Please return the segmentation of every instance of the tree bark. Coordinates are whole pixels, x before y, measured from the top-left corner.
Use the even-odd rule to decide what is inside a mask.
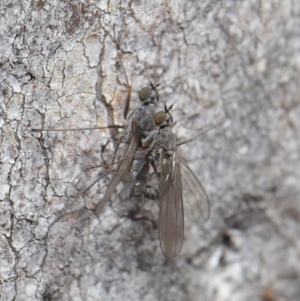
[[[144,1],[107,2],[103,1],[5,1],[1,2],[1,92],[0,122],[1,128],[0,177],[0,299],[4,301],[37,300],[146,300],[236,301],[245,300],[299,300],[300,248],[299,242],[300,224],[299,186],[300,92],[300,4],[296,1]],[[119,213],[117,204],[122,200],[117,192],[99,217],[90,211],[102,198],[111,177],[104,177],[89,190],[84,190],[104,172],[104,167],[93,168],[111,158],[117,133],[114,129],[68,131],[73,128],[102,127],[112,124],[127,124],[122,115],[128,84],[132,85],[131,110],[138,104],[137,92],[150,81],[159,84],[161,100],[169,106],[176,102],[172,113],[177,124],[173,129],[179,140],[195,137],[205,128],[213,128],[189,144],[181,146],[181,152],[205,188],[210,200],[211,216],[204,225],[185,219],[185,242],[181,254],[173,260],[165,259],[160,251],[156,226],[146,218],[136,220]],[[70,129],[61,132],[33,131],[33,129]],[[152,201],[150,211],[157,212],[157,205]],[[128,77],[127,84],[123,66]]]

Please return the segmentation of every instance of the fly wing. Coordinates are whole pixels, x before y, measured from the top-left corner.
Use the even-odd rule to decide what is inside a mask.
[[[209,218],[210,212],[210,206],[209,199],[201,183],[196,176],[188,166],[182,157],[180,159],[181,162],[182,180],[184,184],[183,193],[185,201],[184,204],[185,216],[191,219],[197,223],[203,223]]]
[[[110,200],[113,193],[120,182],[126,173],[129,169],[132,163],[133,158],[137,148],[137,142],[136,140],[133,136],[132,138],[126,149],[125,148],[123,157],[120,162],[113,178],[108,186],[104,196],[100,203],[98,205],[96,209],[96,214],[99,215],[102,211],[106,203]]]
[[[180,161],[180,156],[177,148],[172,156],[167,155],[164,150],[161,159],[161,173],[159,187],[160,185],[160,205],[159,228],[159,237],[161,250],[164,255],[169,258],[174,258],[179,254],[182,248],[184,236],[184,216],[183,212],[182,189]]]

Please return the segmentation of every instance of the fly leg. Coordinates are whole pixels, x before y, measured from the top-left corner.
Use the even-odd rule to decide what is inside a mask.
[[[124,65],[122,61],[123,57],[122,55],[123,51],[121,50],[120,43],[119,39],[116,38],[115,27],[114,25],[113,30],[113,34],[114,36],[112,38],[113,42],[116,44],[118,52],[118,62],[121,68],[125,78],[126,84],[122,84],[126,86],[127,90],[125,103],[123,111],[123,116],[125,120],[127,119],[128,111],[129,111],[130,101],[131,97],[132,87],[129,82],[129,81]]]

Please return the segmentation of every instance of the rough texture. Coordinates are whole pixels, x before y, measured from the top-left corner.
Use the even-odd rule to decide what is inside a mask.
[[[300,212],[299,194],[300,166],[299,160],[300,118],[300,8],[299,1],[232,1],[84,1],[2,0],[0,6],[1,15],[0,76],[0,144],[0,301],[37,300],[144,300],[229,301],[252,300],[300,300],[299,224]],[[120,63],[121,58],[132,86],[132,108],[137,104],[136,92],[150,81],[161,82],[160,93],[169,106],[176,101],[174,117],[178,122],[174,130],[180,138],[196,136],[203,127],[225,122],[181,149],[189,164],[204,185],[211,200],[211,217],[204,225],[197,225],[186,219],[186,240],[180,256],[173,261],[162,257],[157,238],[157,229],[148,220],[133,220],[126,216],[119,216],[114,208],[114,199],[99,218],[84,212],[67,215],[54,222],[66,206],[80,208],[85,201],[87,208],[100,201],[109,178],[104,178],[81,198],[80,193],[96,179],[100,171],[88,169],[102,163],[101,153],[114,132],[105,130],[32,133],[32,128],[71,128],[94,127],[123,122],[121,115],[126,92],[125,79]],[[114,40],[114,28],[123,55],[118,57],[117,45]],[[108,158],[113,148],[109,143],[103,155]]]

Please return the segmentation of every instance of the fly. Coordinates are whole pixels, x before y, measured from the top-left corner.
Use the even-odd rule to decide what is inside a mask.
[[[151,82],[151,87],[146,87],[141,90],[139,94],[140,105],[134,109],[127,128],[121,138],[118,144],[125,142],[125,148],[121,159],[119,162],[118,166],[101,202],[97,206],[96,211],[97,215],[101,213],[105,205],[110,199],[113,193],[120,182],[123,181],[126,193],[126,198],[131,198],[133,195],[138,197],[143,194],[143,190],[147,182],[147,172],[148,174],[147,166],[143,163],[147,161],[145,156],[146,156],[145,148],[149,146],[144,142],[147,138],[156,128],[154,121],[155,109],[155,105],[159,98],[158,93],[155,86]],[[145,176],[137,178],[136,177],[142,174]],[[141,174],[141,168],[143,171]]]
[[[152,145],[151,149],[152,153],[151,159],[157,176],[157,182],[159,198],[159,237],[160,247],[164,256],[170,258],[174,258],[179,255],[183,245],[184,233],[184,214],[183,191],[190,192],[189,196],[198,208],[196,208],[201,218],[197,218],[199,222],[206,221],[209,216],[209,199],[202,185],[193,172],[189,168],[180,155],[179,146],[185,143],[178,143],[175,135],[172,131],[172,125],[173,121],[169,109],[165,108],[165,111],[158,112],[154,118],[155,123],[159,129],[147,138],[152,141]],[[186,179],[184,190],[183,187],[183,179]]]
[[[146,142],[149,135],[151,135],[157,128],[154,121],[155,112],[155,106],[159,99],[159,95],[157,88],[160,84],[156,85],[150,82],[150,86],[144,87],[139,93],[139,100],[142,102],[136,107],[131,115],[128,125],[117,146],[117,150],[121,142],[127,144],[124,148],[121,160],[120,160],[117,168],[103,198],[97,206],[96,213],[98,216],[102,211],[106,203],[110,200],[113,193],[121,181],[122,181],[125,187],[125,198],[130,199],[135,202],[139,202],[145,194],[154,195],[156,192],[152,190],[147,190],[149,167],[146,150],[152,145]],[[127,89],[127,95],[123,113],[123,116],[126,120],[128,113],[132,88],[130,84],[124,67],[122,63],[122,59],[120,59],[121,66],[123,70],[125,77]],[[119,57],[121,51],[118,43],[115,37],[114,39],[119,51]]]

